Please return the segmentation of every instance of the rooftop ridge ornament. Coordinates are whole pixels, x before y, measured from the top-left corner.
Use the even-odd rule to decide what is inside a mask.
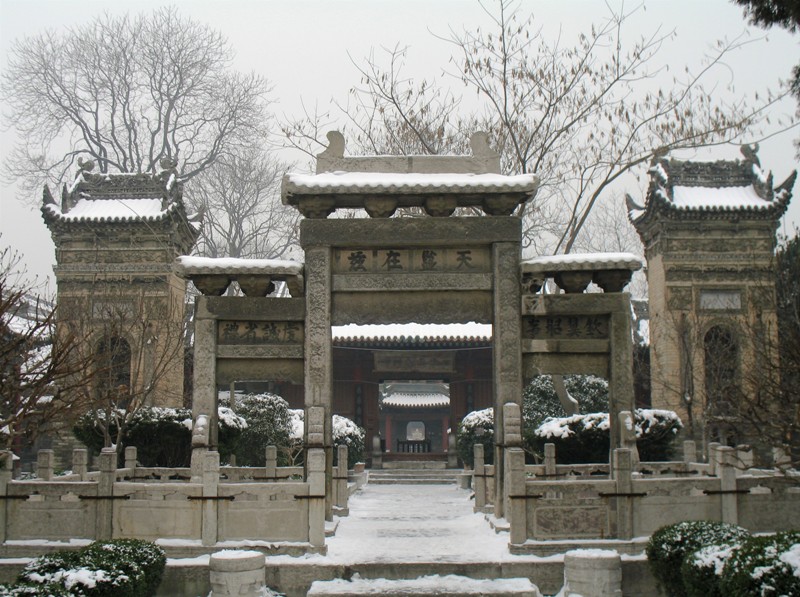
[[[540,179],[534,174],[507,176],[500,173],[500,156],[488,145],[488,134],[481,132],[474,133],[470,140],[472,156],[374,156],[344,157],[345,139],[339,131],[330,131],[328,148],[317,156],[317,174],[287,173],[282,182],[282,202],[294,206],[307,218],[325,219],[337,209],[364,209],[372,218],[389,218],[400,208],[421,208],[433,217],[449,217],[458,208],[480,208],[489,216],[510,216],[523,204],[534,197]]]
[[[326,135],[330,144],[325,150],[316,156],[317,162],[316,173],[333,172],[372,172],[395,173],[460,173],[483,174],[500,174],[500,154],[490,147],[487,133],[478,131],[472,134],[470,140],[471,156],[461,155],[408,155],[394,156],[386,155],[364,156],[344,156],[345,138],[340,131],[329,131]]]

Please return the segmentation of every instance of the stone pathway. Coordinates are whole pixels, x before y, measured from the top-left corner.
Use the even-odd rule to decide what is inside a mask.
[[[473,513],[473,501],[469,499],[470,492],[451,485],[367,485],[349,500],[349,517],[341,518],[335,535],[327,540],[329,559],[340,562],[441,562],[508,561],[515,558],[507,552],[508,535],[494,533],[483,514]]]

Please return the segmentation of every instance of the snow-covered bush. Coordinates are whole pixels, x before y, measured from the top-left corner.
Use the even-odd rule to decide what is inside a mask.
[[[776,597],[800,595],[800,531],[788,531],[769,536],[750,537],[733,551],[723,570],[720,583],[723,596],[728,597],[744,597],[754,595],[761,597]]]
[[[239,466],[265,466],[265,448],[271,444],[279,448],[284,448],[290,445],[291,422],[288,403],[282,397],[269,393],[237,395],[235,409],[236,413],[246,421],[247,428],[243,429],[238,443],[234,451]],[[283,466],[288,463],[288,459],[284,452],[279,449],[279,465]]]
[[[543,452],[545,443],[554,443],[556,447],[556,454],[559,462],[572,464],[579,463],[608,462],[609,449],[609,417],[607,413],[589,413],[560,418],[549,418],[533,431],[534,442],[533,447],[539,453]]]
[[[348,446],[348,469],[352,469],[355,463],[363,461],[365,446],[365,430],[348,418],[334,414],[332,420],[332,437],[334,449],[334,466],[338,465],[338,456],[336,448],[340,445]],[[304,411],[300,409],[292,409],[289,411],[291,429],[290,433],[291,443],[291,454],[293,463],[297,463],[302,461],[304,426]]]
[[[551,375],[541,375],[533,378],[523,391],[522,412],[524,426],[529,429],[534,429],[548,418],[566,417],[566,413],[563,408],[554,388]],[[598,377],[587,375],[572,375],[564,377],[564,383],[568,393],[578,402],[581,413],[608,412],[608,381]]]
[[[720,582],[723,569],[733,550],[738,543],[725,543],[721,544],[705,546],[687,555],[684,559],[681,569],[681,575],[687,597],[726,597],[721,588]]]
[[[686,557],[704,546],[740,543],[750,535],[745,529],[731,524],[709,521],[686,521],[659,528],[649,539],[646,549],[646,553],[651,571],[659,584],[672,597],[687,597],[681,574],[681,568]]]
[[[462,419],[458,429],[456,441],[458,456],[465,465],[469,467],[474,466],[474,445],[481,443],[484,447],[485,464],[492,464],[494,453],[494,414],[493,407],[481,410],[470,412]]]
[[[348,447],[348,469],[352,469],[355,463],[363,461],[364,452],[365,430],[348,418],[334,414],[332,422],[332,430],[334,450],[334,466],[337,466],[337,447],[343,445]]]
[[[663,461],[670,460],[673,455],[675,445],[674,441],[683,426],[679,416],[674,411],[654,409],[636,409],[634,413],[635,417],[637,447],[641,461]]]
[[[126,420],[120,448],[131,446],[137,447],[137,459],[141,466],[185,467],[189,466],[191,454],[192,411],[185,408],[142,407],[131,413],[117,412],[110,426],[113,430],[112,437],[117,437],[114,420]],[[88,411],[77,420],[73,428],[74,435],[94,453],[99,453],[104,444],[103,422],[107,415],[104,411]],[[218,411],[219,421],[219,449],[221,457],[224,461],[232,451],[247,423],[242,417],[235,415],[227,406],[221,406]],[[124,451],[120,449],[120,458]]]
[[[9,595],[77,595],[89,597],[146,597],[154,594],[161,580],[166,563],[164,551],[153,543],[137,540],[123,539],[103,542],[96,542],[79,551],[62,551],[40,557],[28,564],[18,576],[18,589],[24,586],[35,587],[38,593],[16,592]]]
[[[608,462],[610,444],[609,435],[609,413],[590,413],[558,418],[548,418],[531,432],[529,442],[533,451],[541,453],[545,443],[555,443],[558,462],[566,464]],[[666,460],[671,454],[674,437],[683,426],[679,418],[673,411],[646,409],[637,409],[634,413],[636,438],[641,460]]]

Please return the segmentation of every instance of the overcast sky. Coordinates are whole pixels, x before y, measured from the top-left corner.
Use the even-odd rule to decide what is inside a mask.
[[[478,2],[470,0],[204,0],[186,0],[167,3],[179,7],[181,13],[219,29],[228,37],[237,53],[236,68],[265,74],[274,84],[275,109],[278,116],[299,114],[301,100],[308,106],[326,107],[332,98],[344,100],[349,89],[358,83],[358,73],[350,58],[357,61],[382,47],[409,46],[406,75],[420,78],[437,76],[449,59],[451,48],[432,34],[447,36],[450,29],[458,31],[489,26],[487,17]],[[726,0],[649,0],[630,22],[627,30],[630,40],[661,27],[663,32],[675,30],[678,36],[663,49],[660,59],[681,70],[687,64],[696,67],[716,39],[736,36],[748,30],[753,39],[768,36],[737,52],[721,74],[720,91],[733,80],[737,94],[750,94],[777,86],[778,79],[787,77],[800,56],[800,34],[793,37],[779,29],[767,33],[747,26],[739,7]],[[0,68],[4,67],[9,47],[15,37],[35,34],[47,28],[60,29],[84,22],[101,12],[117,13],[146,11],[166,3],[146,1],[0,0]],[[20,250],[30,273],[52,278],[53,246],[39,212],[23,204],[14,185],[3,184],[0,197],[0,242]],[[608,13],[602,0],[528,0],[520,3],[524,11],[533,11],[545,36],[560,35],[568,43]],[[800,136],[798,129],[761,143],[761,166],[773,170],[778,183],[797,167],[792,140]],[[698,160],[739,158],[738,148],[716,148],[710,153],[680,156]],[[787,219],[790,226],[800,226],[800,198],[795,197]],[[0,158],[4,159],[14,138],[4,129]],[[645,189],[627,188],[633,196],[642,197]],[[792,113],[795,105],[787,102],[782,111]]]

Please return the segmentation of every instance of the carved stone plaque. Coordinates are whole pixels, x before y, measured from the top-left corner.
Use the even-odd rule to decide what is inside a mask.
[[[334,272],[351,274],[368,273],[482,273],[491,271],[491,258],[488,248],[474,248],[466,247],[460,248],[439,248],[435,247],[408,249],[385,248],[379,249],[337,249],[334,253]]]
[[[609,333],[610,319],[608,315],[566,315],[564,316],[529,316],[523,317],[523,323],[522,338],[527,339],[549,339],[558,340],[581,339],[609,339]]]

